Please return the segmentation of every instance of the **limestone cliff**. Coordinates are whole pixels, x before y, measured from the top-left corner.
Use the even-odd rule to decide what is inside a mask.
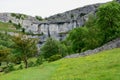
[[[38,20],[34,17],[22,14],[6,13],[0,13],[0,21],[4,22],[8,22],[12,21],[10,22],[18,24],[20,23],[25,30],[25,32],[36,34],[42,34],[36,37],[40,38],[41,42],[39,43],[42,43],[47,40],[45,39],[49,36],[50,36],[58,40],[63,40],[66,36],[69,31],[76,27],[79,27],[84,25],[84,24],[88,19],[89,14],[96,14],[94,13],[98,10],[96,9],[102,4],[95,4],[93,5],[89,5],[84,7],[78,8],[73,10],[58,14],[51,16],[47,18],[45,19],[47,20],[41,21]],[[21,16],[23,17],[18,17]]]

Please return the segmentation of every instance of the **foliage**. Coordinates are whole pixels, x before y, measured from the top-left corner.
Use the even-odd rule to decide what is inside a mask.
[[[17,24],[13,23],[12,23],[16,28],[17,29],[21,29],[22,27],[20,23]]]
[[[72,48],[75,53],[78,52],[82,52],[86,50],[93,49],[97,47],[102,45],[107,42],[118,37],[120,37],[120,14],[119,16],[120,12],[120,4],[114,1],[101,5],[98,9],[97,14],[97,15],[90,14],[88,19],[87,22],[86,22],[84,27],[76,28],[71,31],[68,36],[67,40],[71,42],[71,44]]]
[[[18,70],[19,70],[23,69],[23,65],[19,65]]]
[[[9,64],[7,68],[4,69],[4,72],[7,73],[15,70],[14,65],[13,64]]]
[[[10,49],[4,46],[0,45],[0,62],[8,60],[7,59],[7,57],[10,53]]]
[[[11,13],[11,16],[17,18],[15,19],[20,19],[25,20],[23,19],[27,18],[27,15],[23,14],[21,14]]]
[[[0,33],[0,45],[2,45],[6,47],[11,48],[13,44],[12,39],[11,41],[11,36],[6,34]]]
[[[29,62],[28,63],[28,67],[32,67],[36,65],[33,63],[35,62],[31,61]]]
[[[36,19],[40,21],[42,21],[44,19],[40,16],[35,16]]]
[[[72,44],[72,48],[74,52],[81,52],[82,48],[86,47],[85,46],[85,42],[84,41],[87,35],[85,35],[89,32],[88,31],[86,27],[79,27],[81,28],[76,28],[74,29],[70,32],[68,37],[67,40],[70,40]]]
[[[42,80],[74,80],[119,80],[120,78],[120,57],[119,59],[120,53],[120,49],[118,48],[116,49],[110,50],[101,52],[97,54],[92,55],[84,57],[76,58],[71,58],[63,59],[50,63],[45,63],[41,65],[36,67],[32,67],[27,69],[17,70],[19,71],[14,71],[10,73],[6,74],[1,74],[0,77],[1,80],[18,80],[16,79],[25,80],[37,80],[35,79]],[[16,76],[18,77],[15,77]]]
[[[85,25],[87,28],[91,28],[95,26],[96,24],[96,16],[95,15],[91,13],[90,15],[89,13],[88,19],[85,23]]]
[[[15,53],[16,52],[15,54],[16,56],[21,58],[21,60],[23,60],[25,64],[25,68],[29,67],[28,66],[28,61],[27,61],[29,57],[30,57],[37,53],[37,45],[36,47],[37,43],[37,40],[36,39],[28,38],[28,37],[24,35],[25,36],[22,35],[20,36],[16,36],[12,39],[15,44],[14,45],[15,50],[16,49]]]
[[[36,61],[36,65],[41,65],[43,62],[43,57],[39,56]]]
[[[62,58],[63,57],[59,54],[55,54],[57,55],[54,55],[49,58],[48,59],[49,62],[55,61]]]
[[[109,2],[100,6],[97,12],[97,26],[101,29],[101,33],[103,33],[104,38],[104,42],[107,42],[119,36],[120,32],[120,14],[119,16],[120,12],[120,4],[114,1],[110,2]]]
[[[67,55],[69,51],[68,52],[68,47],[63,43],[58,41],[51,38],[48,38],[48,39],[45,44],[46,45],[43,45],[42,49],[41,47],[41,52],[42,52],[45,59],[46,59],[54,55],[58,54],[62,56],[63,57]],[[44,52],[45,50],[45,54]],[[48,55],[48,56],[47,57],[47,55]]]
[[[103,36],[101,36],[100,30],[95,26],[91,27],[90,28],[89,26],[87,35],[84,41],[85,45],[85,48],[84,46],[83,51],[86,50],[93,49],[102,45],[103,41]]]
[[[62,57],[66,56],[68,53],[67,46],[65,44],[59,43],[59,49],[58,53],[60,53]]]
[[[48,38],[44,45],[43,45],[41,49],[42,55],[43,55],[45,59],[50,57],[50,56],[54,55],[58,53],[59,45],[58,47],[58,42],[55,40],[51,38]]]
[[[10,62],[11,62],[10,56],[12,53],[13,48],[12,47],[13,43],[11,39],[11,36],[7,34],[0,33],[0,64],[2,62],[6,62],[8,64]],[[7,65],[6,64],[6,66],[7,66]]]
[[[72,45],[71,47],[72,44],[70,40],[66,39],[62,41],[61,40],[61,44],[65,47],[65,50],[67,50],[65,55],[69,55],[74,53],[72,49]]]
[[[17,32],[16,27],[12,24],[14,23],[8,23],[0,22],[0,31],[9,32]]]

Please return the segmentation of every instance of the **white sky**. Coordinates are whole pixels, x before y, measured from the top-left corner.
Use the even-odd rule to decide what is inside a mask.
[[[98,3],[102,3],[110,1],[113,1],[111,0],[0,0],[0,13],[4,12],[8,12],[23,13],[29,15],[35,16],[38,15],[43,17],[47,17],[51,15],[54,15],[55,14],[64,12],[70,10],[80,7],[91,4]]]

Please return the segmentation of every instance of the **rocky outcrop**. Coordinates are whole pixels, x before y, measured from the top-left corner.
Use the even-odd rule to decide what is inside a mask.
[[[106,44],[93,50],[88,50],[84,52],[70,55],[65,57],[66,58],[73,58],[83,56],[85,56],[98,53],[99,52],[106,50],[109,50],[115,48],[120,48],[120,38],[118,38],[114,40],[109,42]]]
[[[0,21],[5,22],[9,22],[11,21],[13,23],[18,24],[20,23],[25,30],[25,32],[35,34],[39,34],[39,38],[40,38],[42,44],[45,41],[48,36],[50,36],[58,40],[63,40],[66,36],[68,32],[74,28],[81,26],[83,26],[85,22],[88,18],[89,14],[93,14],[95,13],[97,9],[100,4],[95,4],[93,5],[89,5],[84,7],[78,8],[74,10],[68,11],[67,12],[55,15],[52,16],[47,18],[45,21],[38,21],[35,17],[27,16],[29,15],[20,14],[16,14],[12,15],[14,13],[0,13]],[[18,15],[22,15],[25,16],[24,19],[20,18],[18,20]],[[17,15],[17,18],[16,16]]]
[[[68,11],[64,13],[54,15],[47,18],[46,21],[37,23],[38,25],[39,23],[38,28],[38,33],[41,34],[43,33],[43,36],[40,36],[41,41],[42,41],[44,42],[46,38],[47,38],[49,34],[47,33],[50,33],[51,37],[52,37],[58,40],[62,40],[65,39],[66,36],[69,31],[77,27],[83,26],[86,21],[88,20],[88,16],[91,14],[95,14],[95,13],[97,9],[101,4],[93,4],[95,5],[90,5],[80,8],[78,8],[74,10]]]
[[[116,0],[116,1],[120,3],[120,0]]]
[[[39,25],[34,25],[33,22],[37,22],[39,21],[35,18],[34,17],[22,14],[14,13],[4,13],[0,13],[0,21],[5,22],[11,22],[17,24],[21,24],[22,28],[24,28],[26,32],[33,32],[35,35],[38,28],[36,27]],[[19,15],[23,15],[26,17],[22,18],[18,18],[19,16]],[[15,15],[13,16],[12,14],[13,14]]]
[[[46,19],[49,21],[59,21],[63,20],[67,21],[72,20],[76,20],[79,27],[80,26],[84,25],[84,24],[87,19],[88,19],[88,15],[91,13],[95,14],[93,13],[95,13],[97,9],[101,4],[93,4],[95,5],[90,5],[83,7],[78,8],[73,10],[58,14],[51,16]]]
[[[88,19],[89,14],[95,14],[97,10],[97,8],[102,4],[92,4],[94,5],[90,5],[83,7],[82,7],[72,10],[62,13],[51,16],[45,19],[45,21],[39,21],[34,17],[26,15],[24,16],[27,16],[23,19],[17,19],[16,17],[12,16],[12,13],[0,13],[0,21],[5,22],[13,21],[11,22],[18,24],[20,23],[25,30],[25,32],[32,34],[37,34],[40,39],[40,42],[41,44],[46,41],[46,38],[50,36],[58,40],[62,40],[65,39],[66,36],[68,32],[74,28],[78,27],[83,26]],[[15,14],[18,15],[20,14]],[[33,35],[32,37],[34,37]]]

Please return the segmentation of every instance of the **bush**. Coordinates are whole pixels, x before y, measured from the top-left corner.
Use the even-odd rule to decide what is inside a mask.
[[[23,65],[19,65],[18,70],[19,70],[23,69]]]
[[[28,63],[28,67],[32,67],[36,65],[33,63],[35,62],[31,61]]]
[[[0,67],[0,72],[3,72],[3,68]]]
[[[9,64],[8,67],[5,68],[4,71],[6,73],[16,70],[15,69],[13,64]]]
[[[62,54],[60,55],[65,56],[67,52],[67,49],[65,45],[60,43],[60,42],[54,39],[50,38],[49,37],[43,46],[42,45],[41,52],[45,59],[47,59],[54,55],[56,55],[56,53],[58,54]]]
[[[39,65],[41,65],[43,63],[43,59],[44,58],[40,57],[38,58],[37,58],[36,62],[36,66]]]
[[[55,61],[62,58],[63,57],[59,54],[55,54],[57,55],[54,55],[49,58],[48,59],[49,62]]]
[[[48,38],[44,45],[42,46],[41,50],[42,54],[44,57],[46,59],[54,55],[59,52],[59,45],[58,41],[55,40],[51,38]]]

